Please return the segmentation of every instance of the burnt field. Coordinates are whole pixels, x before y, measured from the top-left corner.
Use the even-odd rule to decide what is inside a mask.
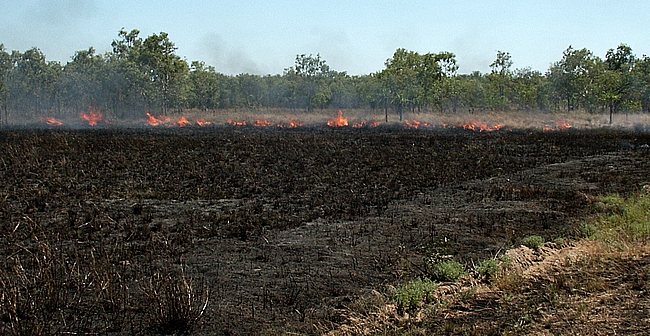
[[[47,334],[71,332],[113,334],[179,333],[190,331],[197,334],[322,333],[343,322],[343,311],[357,297],[428,273],[426,259],[450,257],[469,265],[518,244],[523,236],[540,235],[548,240],[572,236],[581,220],[591,212],[591,197],[613,193],[630,194],[650,182],[650,134],[611,130],[527,131],[499,131],[483,133],[454,129],[418,131],[387,128],[365,129],[272,129],[215,127],[202,129],[1,130],[0,140],[0,334]]]

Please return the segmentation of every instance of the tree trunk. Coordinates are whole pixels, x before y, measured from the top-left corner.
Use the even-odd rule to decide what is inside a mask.
[[[385,98],[385,120],[387,124],[388,122],[388,101],[386,97]]]
[[[609,124],[612,125],[613,123],[613,104],[609,104]]]

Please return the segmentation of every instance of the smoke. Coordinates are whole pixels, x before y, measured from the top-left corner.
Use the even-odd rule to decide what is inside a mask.
[[[92,19],[97,13],[97,8],[95,0],[62,0],[54,2],[50,1],[41,0],[26,13],[25,22],[30,22],[30,19],[35,19],[47,23],[48,26],[53,27],[62,28],[71,23],[86,19]]]
[[[216,70],[222,73],[233,75],[244,73],[262,75],[266,74],[265,72],[242,47],[228,45],[222,37],[214,33],[210,33],[205,36],[199,44],[199,52],[203,57],[203,61],[210,65],[214,66]]]

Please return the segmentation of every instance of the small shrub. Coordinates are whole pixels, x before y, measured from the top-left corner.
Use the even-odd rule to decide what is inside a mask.
[[[397,302],[398,306],[401,311],[407,310],[412,311],[418,308],[418,307],[431,301],[434,293],[438,286],[436,283],[428,279],[416,279],[401,286],[396,290],[395,297],[395,301]]]
[[[494,259],[488,259],[480,262],[476,269],[476,271],[482,279],[483,279],[487,282],[492,282],[497,277],[500,270],[500,266],[498,261]]]
[[[535,235],[524,238],[522,241],[522,245],[523,245],[535,250],[539,250],[539,249],[544,243],[545,242],[543,237]]]
[[[464,267],[461,263],[451,260],[453,261],[445,261],[438,263],[433,266],[432,275],[436,280],[443,282],[454,282],[458,281],[461,277],[465,275]]]
[[[581,225],[580,229],[580,233],[583,238],[591,238],[596,234],[597,230],[597,228],[595,224],[591,223],[585,223]]]

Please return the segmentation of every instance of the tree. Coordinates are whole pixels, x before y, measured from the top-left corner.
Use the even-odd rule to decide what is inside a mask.
[[[107,103],[106,91],[103,86],[105,78],[105,61],[101,55],[96,55],[93,46],[86,50],[77,51],[70,61],[63,68],[63,72],[60,87],[62,98],[68,107],[73,107],[77,111],[93,106],[98,107]]]
[[[603,67],[601,59],[593,55],[593,53],[585,48],[577,50],[569,46],[563,53],[562,59],[552,65],[547,75],[557,95],[565,102],[568,111],[581,107],[592,110],[596,104],[597,78]]]
[[[616,50],[610,48],[606,54],[605,65],[605,69],[599,74],[598,79],[599,90],[597,98],[609,108],[609,122],[613,124],[613,114],[618,111],[621,105],[627,103],[631,102],[632,71],[634,66],[635,58],[631,48],[624,44],[620,44]]]
[[[176,103],[184,80],[189,70],[187,63],[174,53],[177,49],[174,43],[170,41],[167,33],[163,32],[159,34],[153,34],[145,39],[142,44],[142,48],[138,55],[139,64],[143,65],[148,71],[150,75],[150,80],[157,89],[155,92],[161,101],[162,113],[166,115],[170,103]]]
[[[315,107],[323,108],[328,105],[332,97],[332,91],[330,86],[332,83],[332,79],[340,75],[342,75],[330,69],[325,60],[321,59],[319,53],[315,56],[302,54],[296,56],[295,63],[293,67],[286,69],[284,75],[291,84],[290,93],[294,106],[304,106],[309,112]]]
[[[632,72],[632,78],[631,91],[635,101],[636,101],[640,104],[643,111],[650,113],[650,57],[645,56],[637,60],[636,59]]]
[[[8,111],[7,113],[8,105],[8,100],[9,94],[8,83],[10,74],[14,67],[14,61],[10,53],[6,51],[4,45],[0,43],[0,105],[2,109],[0,111],[0,126],[7,123]],[[4,111],[4,118],[3,120],[2,113]]]
[[[544,109],[547,105],[544,99],[544,95],[540,92],[545,80],[544,76],[539,71],[535,71],[528,67],[519,69],[515,69],[512,80],[513,102],[517,104],[519,108],[529,110],[527,109],[535,108]]]
[[[512,82],[512,78],[513,74],[511,70],[513,63],[511,56],[508,52],[497,51],[497,56],[494,62],[490,64],[491,72],[487,77],[490,84],[491,101],[490,103],[491,107],[499,109],[505,109],[509,106],[510,100],[508,96],[510,93],[510,86]]]
[[[186,88],[186,95],[187,104],[191,107],[199,108],[200,110],[215,109],[218,105],[220,95],[219,84],[219,78],[213,66],[206,66],[204,62],[197,61],[193,61],[191,65]]]
[[[175,45],[169,38],[168,33],[153,34],[145,39],[138,37],[140,31],[135,29],[130,32],[121,29],[118,35],[121,39],[112,41],[113,52],[117,60],[124,64],[126,68],[134,66],[147,76],[142,76],[143,81],[138,89],[149,105],[159,106],[165,116],[170,105],[180,106],[182,101],[180,94],[185,80],[189,71],[189,65],[175,53],[177,49]]]
[[[57,86],[62,70],[61,65],[57,62],[48,62],[42,52],[37,48],[32,48],[22,53],[16,51],[12,52],[11,58],[14,63],[14,67],[10,74],[7,84],[9,99],[9,107],[21,111],[26,115],[41,115],[43,111],[55,109],[59,109],[58,98],[59,91]]]

